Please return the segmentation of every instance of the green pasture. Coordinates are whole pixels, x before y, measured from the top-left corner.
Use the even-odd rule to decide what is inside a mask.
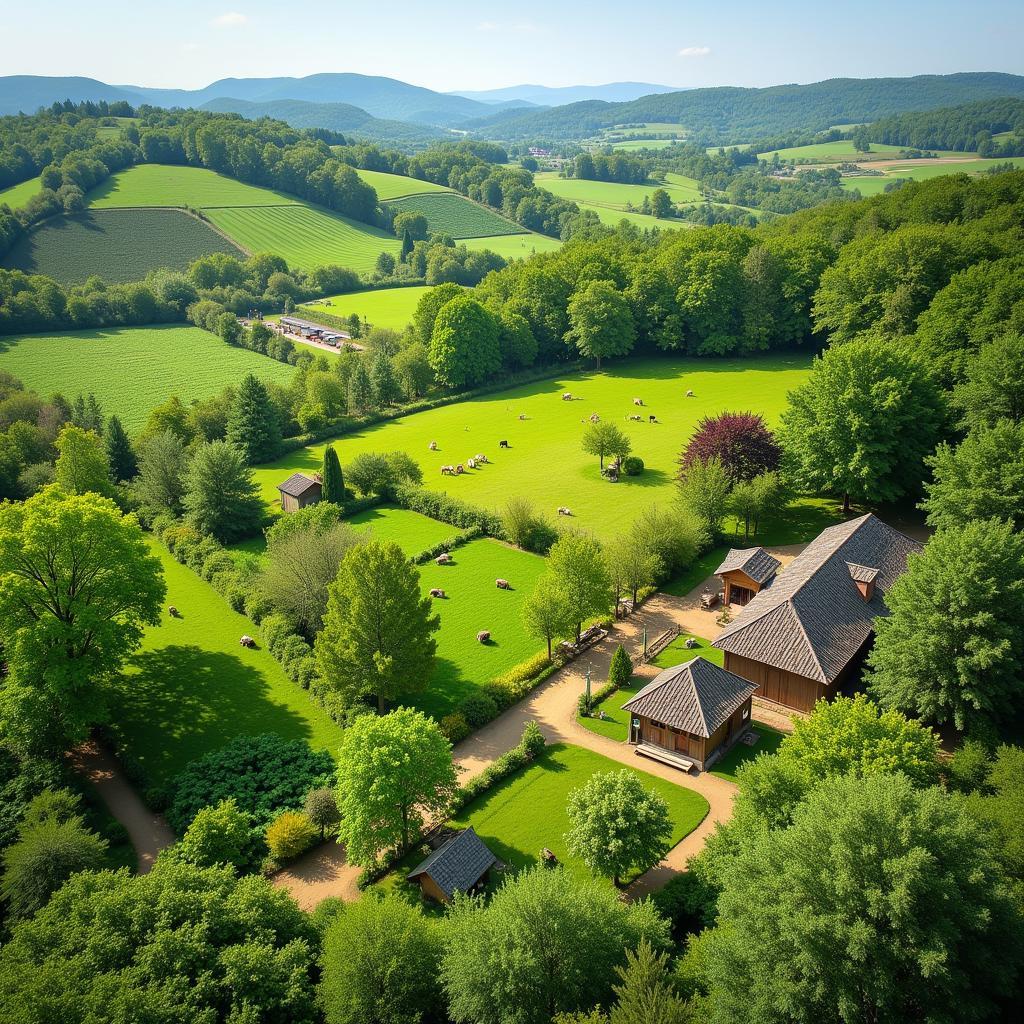
[[[611,141],[612,149],[624,151],[637,151],[645,149],[663,149],[683,140],[680,138],[675,139],[630,139],[623,141]]]
[[[275,206],[301,203],[299,199],[286,193],[247,184],[205,168],[156,164],[140,164],[115,173],[90,192],[87,198],[91,208],[144,207],[191,207],[195,209],[211,207]]]
[[[445,186],[398,174],[370,170],[356,169],[359,177],[374,188],[379,200],[383,201],[401,197],[423,193],[444,193],[452,191]]]
[[[64,333],[26,335],[0,338],[0,368],[17,376],[26,386],[44,395],[59,391],[71,398],[80,393],[94,392],[107,415],[117,414],[130,434],[141,429],[153,408],[175,393],[186,402],[210,396],[237,382],[249,371],[269,382],[288,383],[295,368],[241,348],[229,346],[199,327],[169,326],[101,329]]]
[[[583,785],[596,773],[623,771],[624,766],[619,762],[574,745],[561,743],[550,746],[536,762],[506,779],[466,806],[454,820],[455,825],[472,827],[500,860],[516,870],[536,865],[544,847],[550,849],[573,875],[589,874],[589,868],[567,852],[564,837],[570,826],[566,811],[569,794]],[[646,789],[658,793],[668,804],[672,825],[671,844],[675,845],[696,828],[708,813],[709,805],[703,796],[692,790],[638,770],[626,768],[638,775]]]
[[[48,276],[63,284],[81,283],[95,274],[110,282],[128,282],[142,279],[152,270],[160,268],[183,270],[193,261],[207,254],[219,252],[242,256],[238,248],[199,219],[177,210],[153,209],[93,210],[49,219],[19,239],[0,262],[0,266]]]
[[[875,143],[871,143],[871,150],[867,153],[860,153],[855,149],[851,140],[840,140],[835,142],[821,143],[764,152],[757,154],[760,159],[770,160],[777,151],[780,160],[810,160],[822,162],[860,162],[872,159],[878,159],[883,153],[889,158],[896,157],[908,147]],[[712,152],[718,152],[716,147]]]
[[[291,267],[307,269],[323,264],[340,264],[359,272],[366,272],[372,269],[380,252],[386,251],[397,257],[402,243],[391,234],[332,212],[306,204],[283,206],[206,208],[204,213],[214,225],[250,252],[272,252],[283,257]]]
[[[331,296],[301,306],[301,313],[313,315],[323,313],[345,318],[357,313],[361,320],[372,326],[401,330],[410,322],[417,305],[423,294],[431,290],[429,286],[389,288]]]
[[[446,233],[456,239],[522,233],[524,229],[489,209],[461,195],[451,192],[435,192],[401,198],[387,201],[386,205],[395,214],[403,212],[416,212],[426,216],[430,233]]]
[[[883,192],[886,185],[897,179],[926,180],[951,174],[964,173],[975,175],[982,173],[994,166],[1010,163],[1016,168],[1024,167],[1024,158],[958,160],[947,163],[940,163],[921,160],[885,167],[883,175],[853,176],[844,178],[841,183],[845,189],[859,191],[863,197],[873,196]]]
[[[633,676],[628,685],[617,690],[595,706],[591,716],[578,718],[579,724],[590,731],[615,740],[626,742],[628,729],[628,714],[621,709],[622,705],[633,697],[651,679]],[[650,663],[658,669],[669,668],[699,656],[717,665],[722,666],[724,653],[711,646],[710,641],[692,634],[682,634]],[[686,639],[692,639],[697,646],[689,649],[685,646]],[[604,684],[605,680],[594,680],[591,685],[595,689]]]
[[[679,204],[699,201],[701,196],[697,183],[692,179],[673,174],[667,176],[664,182],[653,181],[646,184],[626,184],[571,178],[561,178],[554,172],[545,172],[535,176],[538,186],[566,199],[596,207],[623,209],[629,204],[637,208],[657,189],[664,189],[674,203]]]
[[[463,698],[504,672],[536,655],[544,645],[526,633],[521,621],[521,607],[545,568],[545,559],[491,539],[479,539],[454,550],[451,564],[438,566],[433,561],[419,567],[424,595],[432,588],[444,589],[447,598],[433,601],[434,610],[440,615],[441,628],[437,634],[437,663],[427,689],[410,702],[438,719],[452,712]],[[491,631],[491,641],[485,645],[475,639],[481,630]],[[495,579],[508,579],[511,590],[497,589]],[[454,531],[445,527],[447,537]]]
[[[13,211],[23,206],[42,189],[40,175],[0,190],[0,205],[7,204]]]
[[[166,783],[192,759],[218,749],[237,736],[273,732],[290,739],[305,739],[312,747],[336,752],[341,743],[341,731],[302,689],[288,679],[280,666],[262,646],[247,650],[238,643],[244,633],[259,639],[258,629],[244,616],[231,610],[222,597],[190,570],[177,563],[163,547],[154,541],[150,544],[163,563],[168,592],[166,602],[179,610],[180,618],[163,617],[159,626],[147,628],[140,651],[129,661],[114,698],[113,723],[121,744],[143,765],[154,784]]]
[[[788,391],[806,379],[810,357],[790,354],[744,359],[693,359],[665,357],[612,362],[605,371],[567,372],[555,380],[540,381],[368,427],[332,441],[343,464],[358,452],[405,450],[421,465],[427,487],[452,494],[485,508],[500,509],[510,495],[525,494],[553,521],[560,506],[571,508],[573,516],[560,522],[610,539],[627,527],[646,506],[674,501],[677,460],[700,418],[733,409],[760,412],[771,426],[778,423]],[[581,452],[580,441],[592,412],[620,425],[632,440],[634,453],[645,461],[645,472],[612,485],[600,476],[598,460]],[[318,470],[323,456],[323,444],[300,450],[254,471],[268,505],[277,499],[276,485],[293,472]],[[491,463],[457,477],[440,475],[441,465],[462,463],[477,453],[486,453]],[[643,412],[643,422],[627,422],[628,414]],[[646,403],[639,411],[631,403],[638,396]],[[572,392],[575,401],[561,401],[562,392]],[[499,440],[509,440],[509,449],[499,449]],[[428,451],[430,441],[437,441],[438,451]],[[646,415],[656,414],[658,422],[649,423]]]
[[[413,557],[460,532],[456,527],[438,521],[410,510],[393,507],[376,507],[359,512],[345,520],[354,527],[366,531],[374,540],[391,541],[397,544],[407,556]]]
[[[508,260],[526,258],[536,253],[556,251],[563,244],[559,239],[533,232],[522,233],[473,238],[460,238],[458,243],[473,251],[489,250]]]

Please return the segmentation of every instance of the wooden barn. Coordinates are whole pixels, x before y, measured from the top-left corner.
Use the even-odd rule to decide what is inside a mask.
[[[758,684],[760,697],[803,712],[811,711],[818,699],[834,697],[848,681],[855,680],[874,634],[874,618],[887,614],[883,596],[906,569],[908,555],[920,550],[921,546],[870,514],[824,530],[793,562],[750,599],[734,621],[712,643],[725,653],[724,668]]]
[[[278,485],[282,510],[286,512],[293,512],[319,502],[322,494],[322,485],[319,477],[311,477],[301,473],[295,473]]]
[[[721,565],[715,571],[723,582],[723,601],[725,605],[734,604],[744,606],[773,579],[781,563],[761,547],[745,549],[730,549]]]
[[[459,832],[432,853],[408,875],[408,880],[419,882],[423,895],[441,903],[449,903],[457,892],[469,892],[486,879],[497,859],[471,827]]]
[[[664,670],[621,707],[631,715],[627,741],[637,746],[637,753],[688,771],[695,767],[701,771],[722,756],[746,732],[750,722],[752,697],[758,685],[696,656],[691,661]]]

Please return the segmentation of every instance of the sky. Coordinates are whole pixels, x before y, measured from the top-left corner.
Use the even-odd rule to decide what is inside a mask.
[[[762,86],[845,77],[874,77],[990,70],[1024,74],[1024,3],[998,0],[859,0],[853,5],[820,0],[734,0],[727,4],[673,0],[521,0],[514,4],[437,0],[387,0],[378,3],[318,0],[131,0],[47,0],[41,4],[10,1],[3,16],[5,39],[0,74],[82,75],[113,83],[196,89],[223,77],[297,76],[340,71],[387,76],[442,91],[484,89],[527,83],[553,86],[635,80],[684,88],[721,85]]]

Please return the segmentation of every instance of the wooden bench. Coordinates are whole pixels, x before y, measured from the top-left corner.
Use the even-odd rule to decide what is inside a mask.
[[[636,748],[637,755],[647,757],[688,773],[694,768],[694,762],[675,752],[647,743],[640,743]]]

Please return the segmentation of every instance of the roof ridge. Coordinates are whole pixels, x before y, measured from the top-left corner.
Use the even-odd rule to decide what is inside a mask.
[[[828,683],[828,675],[821,663],[815,646],[807,633],[806,628],[801,617],[792,607],[791,603],[787,602],[790,606],[790,610],[798,625],[815,664],[818,668],[823,680]]]
[[[694,656],[696,657],[686,664],[690,667],[690,678],[694,691],[695,701],[699,717],[705,734],[710,738],[712,731],[708,725],[706,716],[704,710],[700,692],[698,688],[696,675],[693,670],[693,664],[697,661],[701,660],[699,656]]]

